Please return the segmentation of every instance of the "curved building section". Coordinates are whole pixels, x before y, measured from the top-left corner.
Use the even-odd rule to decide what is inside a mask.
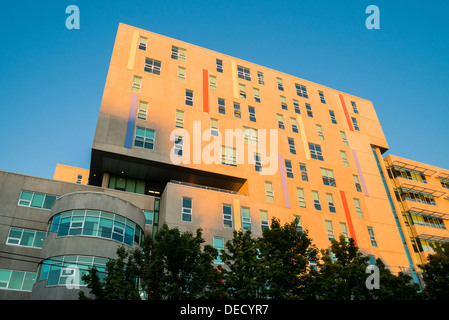
[[[82,280],[82,275],[88,272],[89,268],[95,266],[99,272],[100,278],[106,276],[106,262],[110,259],[116,258],[116,249],[121,246],[132,248],[139,246],[144,236],[145,217],[141,209],[128,200],[113,195],[97,192],[76,192],[61,196],[55,202],[52,208],[47,230],[47,235],[42,246],[41,259],[37,273],[37,281],[32,290],[31,299],[78,299],[78,290],[88,291]]]

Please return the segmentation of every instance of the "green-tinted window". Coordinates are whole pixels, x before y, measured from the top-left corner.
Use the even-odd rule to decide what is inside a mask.
[[[42,208],[45,199],[45,195],[41,194],[35,193],[32,200],[31,205],[31,207]]]
[[[25,272],[17,271],[12,271],[11,273],[11,277],[9,282],[8,289],[19,290],[21,290]]]

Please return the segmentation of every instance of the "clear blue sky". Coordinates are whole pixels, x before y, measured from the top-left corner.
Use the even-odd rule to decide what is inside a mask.
[[[140,0],[128,1],[70,0],[3,1],[0,12],[1,49],[0,54],[0,148],[0,170],[4,170],[48,178],[52,178],[57,163],[86,168],[90,166],[90,153],[105,81],[118,23],[121,22],[243,59],[361,97],[372,101],[380,120],[392,154],[449,169],[449,23],[449,1],[362,0],[252,1],[164,1]],[[67,30],[65,8],[72,3],[80,8],[81,30]],[[366,7],[373,4],[380,8],[380,30],[369,30],[365,27]]]

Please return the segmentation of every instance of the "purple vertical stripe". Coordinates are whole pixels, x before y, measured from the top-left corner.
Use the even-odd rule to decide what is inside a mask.
[[[136,114],[138,102],[138,95],[134,93],[133,92],[129,110],[129,114],[128,119],[125,143],[124,147],[127,148],[132,148],[133,137],[134,133],[135,123]]]
[[[355,150],[352,150],[352,153],[355,161],[359,176],[363,191],[364,191],[365,196],[369,196],[369,195],[365,182],[362,170],[361,169],[357,154]]]
[[[284,162],[283,157],[281,153],[278,153],[279,171],[280,169],[281,180],[283,192],[285,207],[287,208],[291,208],[287,184],[287,179],[286,175]]]

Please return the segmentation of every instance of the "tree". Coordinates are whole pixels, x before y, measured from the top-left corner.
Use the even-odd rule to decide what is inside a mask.
[[[423,273],[423,278],[425,285],[423,292],[425,298],[433,300],[446,300],[449,296],[449,243],[438,243],[432,247],[436,252],[427,256],[427,263],[419,266]]]

